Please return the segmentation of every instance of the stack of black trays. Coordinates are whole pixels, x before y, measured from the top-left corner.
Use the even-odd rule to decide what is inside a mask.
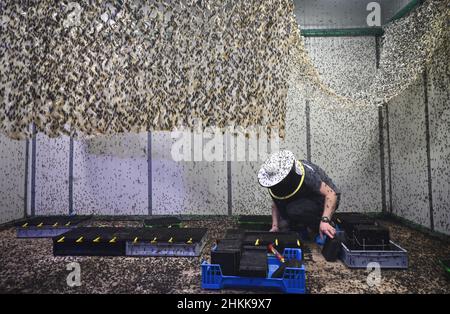
[[[339,227],[343,230],[348,238],[353,239],[355,227],[358,225],[375,225],[375,220],[372,218],[360,213],[336,213],[333,218],[337,223]]]
[[[221,239],[218,243],[216,247],[212,250],[211,255],[211,263],[221,265],[222,274],[226,276],[235,276],[238,274],[240,261],[241,257],[241,253],[242,241],[238,239]]]
[[[54,255],[60,255],[64,256],[68,255],[85,256],[121,256],[126,255],[126,242],[145,243],[149,243],[168,245],[185,244],[188,242],[195,244],[200,242],[206,236],[207,228],[146,228],[118,227],[80,227],[53,238],[53,251]]]
[[[280,232],[276,233],[256,231],[246,231],[239,229],[229,229],[226,233],[225,238],[219,241],[215,247],[211,252],[211,263],[220,265],[222,270],[222,274],[230,276],[259,277],[267,278],[267,248],[268,244],[273,244],[280,253],[283,253],[285,247],[294,248],[300,248],[300,242],[298,233],[294,232],[288,232],[284,233]]]
[[[239,267],[239,275],[243,277],[258,277],[267,278],[267,250],[262,250],[256,249],[248,248],[243,250]]]
[[[55,256],[68,256],[72,255],[79,256],[121,256],[125,255],[125,243],[128,238],[127,235],[134,231],[137,228],[111,227],[103,227],[99,228],[91,227],[80,227],[61,235],[53,238],[53,252]]]

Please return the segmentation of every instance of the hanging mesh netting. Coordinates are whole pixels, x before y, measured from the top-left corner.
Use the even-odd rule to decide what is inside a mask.
[[[179,126],[192,127],[198,119],[203,127],[258,126],[278,130],[280,135],[284,135],[287,91],[290,84],[289,77],[302,83],[296,85],[321,91],[341,104],[352,105],[375,105],[387,101],[402,92],[420,74],[436,52],[449,37],[449,1],[429,0],[408,15],[385,28],[379,67],[370,89],[359,92],[343,93],[334,91],[321,80],[306,51],[293,11],[292,0],[272,0],[224,1],[220,0],[144,1],[120,1],[108,2],[97,0],[73,2],[69,1],[27,0],[23,1],[3,1],[0,5],[0,131],[12,138],[18,139],[30,136],[30,125],[52,137],[64,134],[78,136],[159,130],[170,130]]]
[[[387,102],[403,92],[414,82],[432,60],[435,53],[449,53],[446,43],[450,40],[450,0],[428,0],[405,17],[392,22],[385,27],[381,45],[379,66],[368,88],[356,92],[349,90],[339,92],[335,91],[322,80],[308,54],[301,36],[297,36],[296,46],[292,51],[291,59],[294,79],[299,80],[304,89],[308,89],[308,98],[326,98],[328,101],[316,101],[311,103],[325,103],[334,100],[334,106],[379,105]]]

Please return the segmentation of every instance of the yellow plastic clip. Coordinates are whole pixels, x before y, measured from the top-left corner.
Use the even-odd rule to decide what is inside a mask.
[[[82,236],[76,240],[77,243],[81,243],[83,240],[83,236]]]
[[[38,224],[37,227],[42,227],[43,226],[43,222],[42,222]]]
[[[192,238],[188,238],[190,239],[186,242],[189,244],[192,244],[193,243]]]
[[[72,223],[70,221],[66,223],[65,226],[68,226]]]
[[[301,247],[301,245],[300,240],[297,240],[297,246],[300,247]]]
[[[55,222],[53,225],[53,227],[57,227],[58,226],[58,222]]]
[[[151,243],[156,243],[157,241],[157,237],[153,237],[155,238],[152,240],[151,239]]]
[[[255,246],[259,246],[260,242],[260,239],[257,239],[255,242]]]
[[[133,241],[133,243],[137,243],[138,241],[138,237],[135,237]]]
[[[110,243],[116,243],[117,237],[113,237],[109,242]]]
[[[101,242],[100,241],[101,237],[100,236],[96,238],[92,241],[95,243]]]
[[[278,246],[278,239],[275,239],[275,246]]]
[[[60,243],[64,242],[65,236],[62,237],[56,241],[59,243]]]
[[[25,228],[26,227],[28,227],[28,222],[24,224],[21,226]]]
[[[173,241],[173,237],[171,237],[168,241],[168,243],[172,243]]]

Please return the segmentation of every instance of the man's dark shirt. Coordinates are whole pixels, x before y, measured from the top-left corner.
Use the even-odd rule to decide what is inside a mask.
[[[305,172],[305,176],[304,181],[299,191],[295,195],[290,198],[285,200],[281,200],[273,199],[274,202],[279,210],[281,215],[285,217],[286,206],[291,202],[302,198],[304,199],[308,199],[314,202],[322,209],[323,209],[325,201],[325,196],[320,193],[321,182],[323,182],[329,186],[338,196],[338,199],[341,192],[336,186],[328,175],[318,166],[308,161],[301,160]]]

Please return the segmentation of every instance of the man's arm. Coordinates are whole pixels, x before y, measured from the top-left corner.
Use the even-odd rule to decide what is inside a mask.
[[[325,200],[324,209],[322,216],[326,216],[330,219],[336,208],[337,200],[337,196],[334,190],[322,181],[320,188],[320,193],[325,196]],[[319,231],[322,238],[324,233],[333,239],[336,232],[334,228],[328,223],[320,222]]]
[[[272,206],[272,228],[269,230],[272,232],[278,232],[279,230],[279,212],[277,207],[275,203],[273,203]]]

